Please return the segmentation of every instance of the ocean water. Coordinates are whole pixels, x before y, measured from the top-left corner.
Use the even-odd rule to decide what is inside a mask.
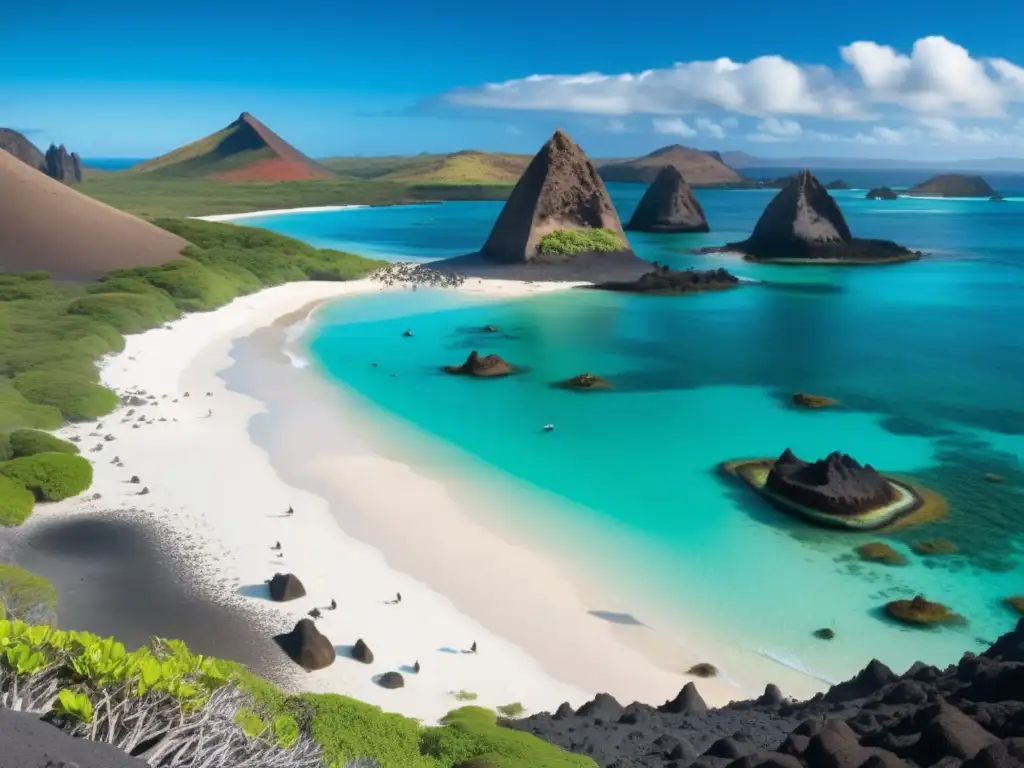
[[[874,656],[901,671],[915,660],[946,664],[996,638],[1018,619],[1001,601],[1024,590],[1024,196],[1004,203],[964,200],[864,201],[862,192],[835,193],[856,236],[890,238],[933,254],[920,262],[870,268],[762,266],[720,256],[697,256],[690,249],[744,237],[773,193],[769,191],[700,191],[713,232],[705,235],[630,235],[639,255],[678,267],[723,265],[769,284],[687,297],[648,297],[573,290],[500,303],[426,290],[352,298],[325,308],[307,337],[311,360],[324,374],[402,420],[411,430],[443,441],[521,482],[575,503],[513,510],[514,522],[585,562],[614,596],[616,608],[681,639],[697,625],[723,643],[757,652],[830,681],[848,677]],[[787,446],[806,459],[841,450],[886,471],[906,474],[948,498],[948,520],[895,533],[854,534],[816,529],[779,512],[716,470],[720,461],[778,454]],[[429,259],[473,250],[484,240],[501,204],[483,202],[286,215],[246,221],[326,246],[403,259]],[[944,602],[967,619],[966,626],[914,631],[887,621],[880,609],[887,601],[916,594]],[[507,380],[479,381],[444,375],[438,366],[461,362],[471,349],[496,353],[528,370]],[[863,563],[852,553],[857,544],[883,539],[909,557],[903,568]],[[578,393],[551,388],[550,383],[586,371],[601,374],[616,386],[612,392]],[[911,540],[947,537],[961,549],[956,556],[924,558],[910,551]],[[798,390],[839,398],[842,407],[818,412],[797,409],[788,400]],[[610,191],[625,221],[644,188],[613,184]],[[812,637],[820,626],[836,630],[832,642]],[[479,333],[484,324],[498,325],[501,334]],[[999,474],[1005,482],[987,482],[986,473]]]

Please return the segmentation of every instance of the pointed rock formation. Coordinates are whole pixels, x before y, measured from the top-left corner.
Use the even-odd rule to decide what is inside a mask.
[[[444,372],[455,375],[467,375],[475,377],[496,377],[509,375],[514,372],[513,368],[496,353],[481,357],[477,351],[473,350],[462,365],[456,366],[452,365],[443,367]]]
[[[353,647],[352,652],[352,658],[364,664],[371,664],[374,660],[374,655],[367,645],[364,640],[359,638]]]
[[[541,262],[564,259],[565,257],[543,255],[540,251],[541,238],[557,231],[609,230],[621,243],[621,248],[610,252],[631,254],[621,223],[603,182],[586,156],[570,137],[558,130],[545,144],[530,163],[513,190],[480,253],[490,261],[509,264]]]
[[[298,622],[291,632],[278,635],[273,638],[286,654],[297,664],[309,672],[325,668],[333,663],[335,659],[335,649],[331,643],[316,627],[312,619],[304,618]]]
[[[269,589],[271,600],[279,602],[289,601],[306,596],[306,590],[298,577],[293,574],[284,574],[276,573],[269,583]]]
[[[863,264],[896,262],[919,258],[923,254],[908,249],[891,241],[854,238],[838,205],[826,189],[808,170],[798,174],[768,205],[747,240],[728,244],[721,248],[709,249],[705,252],[728,251],[738,252],[752,260],[779,263],[844,263]]]
[[[846,454],[834,452],[824,459],[809,463],[797,458],[788,447],[774,464],[767,478],[765,487],[791,501],[834,515],[852,515],[889,504],[899,497],[897,490],[869,464],[863,466]]]
[[[82,181],[82,166],[78,153],[68,153],[64,145],[57,146],[52,143],[45,154],[45,172],[52,178],[66,184],[78,183]]]
[[[683,176],[675,166],[667,165],[661,170],[640,201],[626,228],[631,231],[641,231],[659,233],[686,233],[711,231],[702,208]]]
[[[677,714],[702,714],[707,712],[707,706],[694,684],[690,682],[685,685],[673,700],[667,702],[657,708],[659,712]]]

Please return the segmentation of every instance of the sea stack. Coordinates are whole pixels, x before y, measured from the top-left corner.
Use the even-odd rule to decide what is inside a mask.
[[[666,165],[659,173],[640,201],[626,228],[632,231],[641,231],[659,233],[676,233],[709,232],[709,226],[702,208],[689,185],[675,166]]]
[[[602,180],[580,147],[561,130],[557,130],[532,160],[514,188],[481,251],[484,257],[493,262],[516,264],[565,260],[557,254],[541,254],[541,240],[547,235],[562,232],[587,234],[597,230],[605,230],[618,245],[602,250],[632,255],[619,218]]]
[[[846,454],[834,452],[824,459],[810,463],[803,461],[787,448],[776,461],[766,480],[766,489],[801,505],[835,515],[853,515],[891,503],[898,498],[897,490],[869,464],[863,466]]]
[[[78,183],[82,181],[82,167],[80,158],[77,153],[69,153],[63,144],[58,147],[52,143],[45,154],[45,172],[52,178],[66,184]]]
[[[728,244],[722,248],[712,250],[740,252],[749,260],[785,264],[834,263],[864,264],[897,262],[919,258],[922,253],[912,251],[891,241],[854,238],[836,201],[810,171],[804,170],[776,195],[768,205],[747,240]]]

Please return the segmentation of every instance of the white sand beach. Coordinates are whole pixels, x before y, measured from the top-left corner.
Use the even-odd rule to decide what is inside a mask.
[[[222,214],[193,217],[193,219],[214,222],[225,222],[229,223],[235,220],[239,220],[274,215],[297,213],[328,212],[335,212],[370,207],[366,205],[335,205],[333,206],[320,206],[283,209],[277,209],[228,214]]]
[[[710,705],[757,694],[767,681],[777,682],[787,694],[803,696],[824,684],[752,654],[725,656],[724,649],[697,640],[684,649],[646,628],[620,625],[589,615],[588,610],[613,607],[588,601],[591,596],[554,559],[486,526],[446,484],[371,450],[358,436],[368,424],[350,413],[325,381],[322,407],[290,422],[281,448],[303,463],[321,495],[287,485],[249,434],[250,419],[265,411],[262,402],[229,389],[219,374],[232,365],[232,343],[265,328],[300,322],[316,303],[383,289],[367,280],[345,283],[311,282],[288,284],[243,297],[214,312],[188,315],[163,328],[128,337],[125,350],[102,363],[102,381],[119,392],[142,389],[158,397],[157,405],[141,408],[128,420],[125,406],[104,419],[101,432],[116,438],[92,454],[96,424],[79,424],[61,431],[63,436],[82,435],[82,453],[96,464],[94,488],[107,506],[134,506],[182,535],[199,534],[217,578],[196,577],[214,597],[280,611],[284,630],[312,609],[337,600],[337,611],[325,611],[317,625],[340,651],[331,667],[308,675],[296,668],[297,689],[342,693],[431,723],[459,704],[454,692],[471,691],[483,707],[521,702],[529,712],[552,710],[565,700],[578,706],[602,690],[626,702],[636,699],[659,705],[692,680]],[[502,298],[569,287],[565,285],[469,279],[461,290]],[[276,572],[295,572],[306,586],[307,598],[284,604],[269,603],[264,582]],[[350,436],[342,453],[317,456],[315,433]],[[728,675],[700,681],[683,673],[691,664],[716,662]],[[367,666],[346,657],[347,647],[364,638],[376,659]],[[384,690],[373,678],[389,670],[402,671],[407,681],[403,690]],[[295,368],[283,358],[281,380],[292,393],[289,375],[312,383],[317,374]],[[89,504],[82,498],[37,511],[36,515],[65,515]],[[338,519],[362,519],[359,532],[343,530]],[[294,398],[308,398],[315,389],[295,384]],[[460,653],[476,641],[479,654]],[[400,605],[386,604],[398,593],[403,596]],[[280,541],[282,557],[270,548]],[[110,464],[116,453],[124,467]],[[140,485],[125,482],[136,474]],[[422,672],[410,673],[417,660]]]

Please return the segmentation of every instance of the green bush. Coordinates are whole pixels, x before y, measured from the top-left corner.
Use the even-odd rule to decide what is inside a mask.
[[[36,455],[12,459],[0,465],[0,473],[19,482],[32,493],[37,501],[59,501],[81,493],[91,486],[93,478],[92,464],[81,456],[62,453],[40,453]]]
[[[62,439],[43,431],[28,429],[20,429],[11,433],[9,437],[11,449],[11,455],[7,458],[18,458],[47,452],[56,453],[79,454],[79,448],[73,443]]]
[[[180,313],[167,296],[158,294],[130,293],[110,293],[93,293],[73,300],[68,307],[68,313],[88,316],[111,326],[124,334],[138,333],[158,326],[177,317]]]
[[[35,499],[33,493],[26,489],[23,483],[0,473],[0,526],[9,527],[20,525],[29,517],[33,509]],[[5,464],[0,464],[1,469]]]
[[[33,608],[42,607],[52,613],[56,611],[58,597],[56,590],[48,580],[13,565],[0,563],[0,607],[6,605],[8,617],[17,618],[27,615]],[[0,619],[5,618],[0,614]]]
[[[41,429],[57,429],[63,424],[63,417],[59,409],[50,405],[41,405],[29,402],[13,385],[9,380],[0,379],[0,430],[9,430],[23,426]]]
[[[76,377],[70,377],[58,368],[41,368],[16,375],[13,382],[18,391],[30,402],[57,407],[66,419],[70,421],[94,420],[107,414],[116,408],[119,402],[117,395],[99,384]]]
[[[179,309],[186,311],[208,311],[219,307],[229,302],[239,294],[232,280],[205,267],[193,259],[181,258],[156,267],[142,267],[131,270],[118,270],[115,274],[120,277],[136,276],[165,292]]]
[[[546,255],[574,255],[593,252],[613,252],[623,250],[626,246],[620,237],[610,229],[586,229],[584,230],[557,230],[542,237],[538,246],[539,252]]]

